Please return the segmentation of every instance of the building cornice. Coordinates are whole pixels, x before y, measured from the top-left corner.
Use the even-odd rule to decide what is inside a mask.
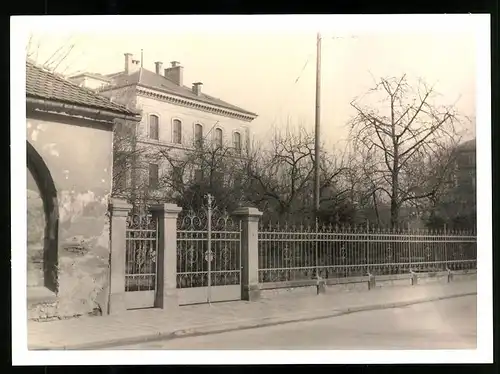
[[[170,103],[175,105],[187,107],[227,117],[241,120],[247,122],[253,121],[256,117],[233,110],[197,101],[184,98],[176,95],[158,91],[158,90],[149,88],[142,85],[137,85],[136,88],[137,95],[154,99]]]

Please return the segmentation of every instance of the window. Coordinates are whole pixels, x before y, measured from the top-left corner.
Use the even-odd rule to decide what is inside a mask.
[[[152,189],[156,189],[158,186],[159,175],[159,171],[158,164],[149,163],[149,188]]]
[[[233,146],[237,153],[241,153],[241,134],[238,132],[234,132],[233,137]]]
[[[223,134],[222,129],[218,128],[216,128],[215,131],[215,143],[217,147],[222,147],[223,143]]]
[[[183,173],[182,168],[178,167],[173,167],[172,174],[172,179],[173,185],[175,189],[179,189],[182,188],[183,184]]]
[[[201,124],[195,124],[195,129],[194,133],[195,143],[196,146],[201,146],[203,143],[203,128]]]
[[[159,120],[158,116],[154,115],[150,115],[149,118],[149,137],[150,139],[159,140]]]
[[[180,120],[176,119],[174,119],[173,122],[173,143],[180,144],[182,143],[182,124]]]

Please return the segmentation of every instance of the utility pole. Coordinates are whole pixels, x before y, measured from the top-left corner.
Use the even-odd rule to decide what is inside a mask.
[[[321,36],[319,32],[317,34],[317,50],[316,73],[316,97],[315,120],[315,147],[314,170],[315,181],[314,186],[315,217],[317,222],[317,220],[320,204],[320,176],[319,172],[320,150],[320,103],[321,69]]]
[[[141,68],[143,68],[143,49],[141,49]]]
[[[319,32],[317,34],[317,50],[316,73],[316,97],[315,120],[315,147],[314,170],[315,179],[314,188],[314,194],[315,206],[314,210],[315,224],[315,232],[318,233],[319,223],[318,219],[320,203],[320,179],[319,174],[320,144],[320,98],[321,68],[321,36]],[[316,238],[315,247],[315,270],[317,282],[317,292],[320,293],[319,255],[318,246],[319,245],[318,238]]]

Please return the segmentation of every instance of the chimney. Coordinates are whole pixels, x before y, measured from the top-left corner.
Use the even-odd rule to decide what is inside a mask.
[[[154,63],[156,64],[155,65],[156,69],[155,68],[156,74],[160,75],[162,70],[162,67],[163,63],[159,61]]]
[[[133,55],[130,53],[125,53],[125,69],[124,69],[126,74],[131,74],[140,69],[140,61],[138,60],[133,59]]]
[[[183,86],[183,68],[178,61],[172,61],[171,63],[171,67],[164,70],[164,74],[166,78],[167,78],[179,86]]]
[[[132,68],[132,57],[133,57],[131,53],[126,53],[124,54],[125,58],[125,65],[124,70],[126,74],[129,74],[131,72]]]
[[[204,83],[199,82],[195,82],[194,84],[193,82],[192,89],[193,93],[198,96],[201,94],[201,88],[203,84]]]

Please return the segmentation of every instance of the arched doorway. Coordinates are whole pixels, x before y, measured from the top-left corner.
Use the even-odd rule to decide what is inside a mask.
[[[27,277],[28,287],[45,287],[52,291],[57,293],[57,262],[58,240],[58,211],[57,192],[51,175],[44,161],[31,144],[27,140],[27,232]]]

